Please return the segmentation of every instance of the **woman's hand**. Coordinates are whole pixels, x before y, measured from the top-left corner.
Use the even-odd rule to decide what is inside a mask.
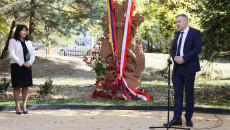
[[[31,67],[30,63],[29,62],[25,62],[24,64],[23,62],[23,66],[27,68]]]

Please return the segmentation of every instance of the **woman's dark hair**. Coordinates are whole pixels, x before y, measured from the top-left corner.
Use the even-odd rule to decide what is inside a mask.
[[[20,32],[25,28],[28,32],[28,27],[25,25],[17,25],[14,35],[14,39],[17,40],[21,41],[20,40]],[[28,40],[28,34],[27,34],[24,40]]]

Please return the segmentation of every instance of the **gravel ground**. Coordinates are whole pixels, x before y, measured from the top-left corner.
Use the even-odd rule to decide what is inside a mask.
[[[162,126],[163,123],[167,122],[167,112],[157,111],[140,111],[134,110],[136,111],[130,110],[44,110],[46,111],[38,110],[30,111],[28,115],[16,115],[14,111],[5,111],[1,112],[0,117],[0,129],[3,130],[65,130],[123,130],[148,130],[150,126]],[[195,113],[193,118],[194,128],[191,128],[191,130],[208,128],[215,127],[219,127],[210,129],[212,130],[230,130],[230,115],[217,115],[217,119],[214,114],[205,114]],[[183,123],[181,127],[185,127],[185,123]],[[219,118],[224,122],[223,123],[218,119]],[[172,117],[172,114],[169,116]],[[185,119],[182,120],[185,121]]]

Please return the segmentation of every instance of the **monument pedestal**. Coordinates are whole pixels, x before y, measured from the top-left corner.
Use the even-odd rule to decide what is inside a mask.
[[[136,90],[140,88],[141,86],[141,79],[140,78],[136,78],[133,77],[129,78],[125,78],[126,81],[129,86],[130,87],[135,89]]]

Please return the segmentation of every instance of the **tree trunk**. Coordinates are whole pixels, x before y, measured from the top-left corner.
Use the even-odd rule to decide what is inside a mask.
[[[30,2],[31,6],[30,17],[29,32],[29,40],[32,41],[33,41],[33,36],[35,28],[35,22],[34,24],[35,14],[35,1],[33,0],[31,0],[31,4]]]
[[[51,44],[49,40],[49,27],[45,25],[46,34],[46,38],[48,43],[47,44],[47,50],[46,48],[47,52],[46,50],[46,55],[49,55],[50,54]]]
[[[12,24],[9,35],[8,36],[6,43],[1,55],[0,59],[2,59],[6,58],[8,49],[9,43],[10,40],[13,35],[13,30],[16,24],[15,19],[12,23]]]
[[[148,40],[147,45],[147,51],[150,52],[151,51],[150,48],[150,43],[148,39],[147,42]]]

